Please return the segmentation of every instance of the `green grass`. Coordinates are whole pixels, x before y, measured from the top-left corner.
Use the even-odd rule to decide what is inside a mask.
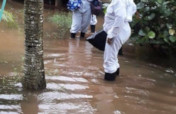
[[[72,20],[71,15],[70,13],[61,13],[57,14],[54,14],[51,18],[50,16],[49,21],[57,25],[59,33],[60,38],[63,38],[69,30],[70,29]]]
[[[17,22],[16,22],[14,17],[13,14],[7,11],[4,11],[2,17],[2,22],[5,22],[9,28],[18,28],[18,26]]]

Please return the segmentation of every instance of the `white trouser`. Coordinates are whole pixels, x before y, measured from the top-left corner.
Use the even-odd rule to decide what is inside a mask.
[[[131,34],[131,30],[129,25],[127,22],[121,29],[120,27],[117,35],[114,39],[113,37],[113,41],[111,45],[110,43],[110,45],[106,42],[104,54],[104,62],[103,67],[104,65],[104,71],[107,73],[114,73],[120,66],[118,60],[118,56],[117,56],[119,51],[122,46],[129,38]]]
[[[79,11],[77,11],[73,12],[72,19],[72,24],[70,32],[73,33],[78,33],[76,32],[80,31],[84,33],[86,33],[89,25],[90,25],[91,13],[91,12],[92,11],[88,10],[86,11],[83,13],[82,13]]]
[[[92,14],[91,17],[90,25],[96,25],[97,24],[97,20],[96,15]]]

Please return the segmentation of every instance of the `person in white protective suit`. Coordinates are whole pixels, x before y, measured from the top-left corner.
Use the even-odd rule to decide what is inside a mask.
[[[110,81],[116,80],[115,79],[118,74],[119,76],[119,69],[120,67],[117,56],[119,51],[122,46],[129,38],[131,34],[131,29],[129,23],[130,22],[132,21],[132,16],[135,14],[136,10],[136,6],[133,0],[112,0],[110,4],[107,9],[107,12],[105,16],[105,19],[103,27],[107,34],[107,41],[105,46],[104,57],[104,62],[103,66],[104,66],[105,75],[104,79]]]
[[[70,33],[71,31],[71,38],[75,38],[76,37],[76,33],[79,31],[81,32],[80,37],[82,38],[86,37],[85,36],[86,31],[87,33],[88,27],[90,24],[91,15],[91,11],[90,2],[93,0],[82,0],[82,2],[81,7],[77,10],[73,12],[72,19],[72,23]]]
[[[91,33],[94,33],[95,32],[95,28],[97,23],[97,20],[96,15],[92,14],[91,16],[90,25]]]

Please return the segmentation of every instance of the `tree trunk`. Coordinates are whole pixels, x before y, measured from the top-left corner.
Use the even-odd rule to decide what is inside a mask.
[[[43,0],[25,0],[24,2],[25,28],[25,57],[24,70],[24,74],[23,87],[27,89],[36,90],[42,89],[46,88],[45,74],[44,70],[43,55]]]

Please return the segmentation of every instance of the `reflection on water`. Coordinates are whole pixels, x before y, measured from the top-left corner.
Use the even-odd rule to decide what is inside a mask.
[[[58,88],[58,90],[65,89],[73,91],[75,90],[79,90],[83,89],[84,90],[90,87],[78,84],[60,84],[52,83],[48,83],[47,85],[47,89],[57,90]]]
[[[22,98],[22,95],[14,94],[0,94],[0,99],[7,100],[22,100],[23,96]]]
[[[71,40],[67,39],[63,40],[55,39],[49,40],[45,39],[45,57],[44,55],[46,74],[47,86],[44,91],[36,92],[31,92],[23,91],[22,86],[19,80],[15,81],[7,77],[0,78],[0,81],[2,85],[0,88],[0,113],[37,113],[41,113],[78,114],[142,114],[140,113],[149,114],[175,114],[176,110],[175,106],[176,104],[176,80],[170,72],[166,72],[163,68],[153,64],[149,64],[144,62],[128,58],[126,56],[122,57],[119,57],[121,64],[121,74],[115,82],[107,82],[103,80],[103,69],[102,65],[103,59],[103,53],[99,51],[94,48],[89,44],[83,40]],[[12,78],[14,73],[10,73]],[[79,45],[77,44],[79,41]]]
[[[73,78],[62,76],[47,76],[46,78],[47,80],[51,80],[55,81],[56,80],[70,82],[84,82],[82,83],[87,82],[88,82],[86,79],[82,78],[74,78],[73,76]]]
[[[95,110],[95,108],[94,110],[90,104],[86,102],[78,103],[72,103],[66,102],[68,103],[61,103],[57,104],[53,103],[49,104],[50,103],[46,104],[43,104],[39,105],[39,108],[40,110],[44,110],[44,112],[39,112],[39,114],[42,113],[40,114],[45,113],[50,113],[65,114],[69,113],[76,114],[94,114]],[[78,110],[80,111],[75,111]]]
[[[40,94],[38,97],[38,99],[44,102],[54,102],[56,100],[72,100],[73,99],[74,100],[79,99],[83,99],[94,98],[90,95],[78,94],[70,94],[59,92],[47,92]]]
[[[149,63],[130,58],[125,55],[119,58],[121,66],[121,73],[115,82],[108,82],[103,80],[103,76],[104,74],[102,65],[103,61],[103,53],[100,51],[94,48],[87,42],[83,38],[82,40],[76,39],[75,40],[69,39],[44,39],[44,59],[46,75],[47,86],[45,90],[37,92],[30,92],[22,90],[22,85],[19,79],[22,74],[20,70],[23,63],[24,45],[23,47],[24,36],[15,30],[13,31],[6,29],[5,32],[0,32],[0,41],[0,64],[0,114],[22,114],[20,113],[29,114],[41,114],[46,113],[53,114],[175,114],[176,112],[176,84],[175,71],[171,68],[164,68],[153,63]],[[47,27],[52,28],[49,23],[45,23],[45,32]]]

